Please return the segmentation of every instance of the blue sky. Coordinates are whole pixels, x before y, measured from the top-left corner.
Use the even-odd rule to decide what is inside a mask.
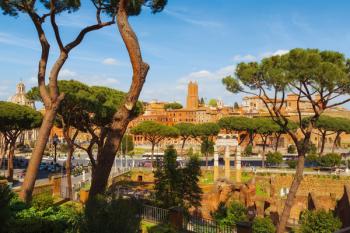
[[[235,101],[240,101],[241,96],[228,93],[221,84],[221,78],[233,73],[236,62],[258,60],[262,57],[285,52],[295,47],[308,48],[316,48],[340,51],[350,58],[350,28],[347,24],[350,20],[350,0],[233,0],[170,0],[164,12],[154,15],[145,9],[140,16],[129,18],[138,36],[144,59],[151,67],[141,98],[147,101],[155,99],[170,101],[174,100],[184,102],[186,95],[186,84],[191,80],[198,80],[200,97],[223,99],[225,104],[231,104]],[[103,85],[126,91],[131,81],[131,69],[126,51],[115,25],[90,33],[79,47],[72,52],[60,75],[60,79],[76,79],[94,85]],[[21,15],[17,18],[0,15],[0,100],[6,100],[15,90],[15,84],[22,79],[28,87],[36,85],[37,64],[40,54],[39,45],[34,27],[26,15]],[[62,14],[57,18],[65,43],[73,39],[83,26],[94,23],[94,12],[90,1],[82,1],[82,8],[74,14]],[[51,42],[50,65],[55,60],[58,50],[52,36],[51,29],[48,24],[45,28]]]

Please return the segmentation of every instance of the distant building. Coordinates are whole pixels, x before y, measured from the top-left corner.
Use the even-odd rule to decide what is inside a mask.
[[[191,81],[188,85],[187,102],[186,108],[189,109],[198,109],[199,103],[198,89],[198,85],[197,82],[193,82]]]
[[[11,96],[8,100],[10,102],[21,105],[30,107],[34,109],[36,109],[35,106],[34,101],[28,99],[26,96],[25,86],[23,82],[22,81],[16,85],[16,91],[15,95]],[[28,143],[35,142],[37,139],[38,133],[38,129],[32,129],[34,130],[29,130],[22,133],[19,137],[19,142],[22,143]]]

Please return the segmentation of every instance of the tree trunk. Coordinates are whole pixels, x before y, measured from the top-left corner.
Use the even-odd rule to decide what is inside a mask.
[[[154,157],[154,151],[155,143],[152,143],[151,152],[151,166],[153,169]]]
[[[298,151],[298,161],[294,178],[288,194],[282,214],[281,214],[279,223],[277,227],[277,233],[284,233],[287,222],[289,218],[291,209],[293,205],[296,194],[299,186],[303,178],[303,173],[305,157],[305,150],[303,149],[302,151]]]
[[[282,134],[277,134],[276,138],[275,151],[276,152],[277,152],[279,144],[280,138]]]
[[[333,143],[332,150],[332,152],[333,154],[336,147],[337,149],[338,141],[340,138],[340,134],[343,132],[337,132],[336,136]]]
[[[249,133],[249,141],[248,145],[252,145],[253,147],[253,139],[254,141],[253,133]]]
[[[266,143],[267,139],[263,139],[263,144],[262,159],[262,167],[265,168],[265,155]]]
[[[52,129],[54,120],[56,115],[56,107],[51,109],[47,109],[44,116],[42,124],[40,128],[37,141],[27,168],[27,171],[25,176],[20,195],[20,198],[27,203],[31,201],[31,198],[38,172],[38,168],[41,162],[46,145],[49,138],[51,129]]]
[[[208,171],[208,152],[205,153],[206,161],[206,168]]]
[[[183,158],[184,156],[183,152],[186,140],[185,138],[182,143],[182,145],[180,154]]]
[[[128,51],[133,70],[132,82],[123,104],[114,115],[112,122],[111,128],[107,136],[106,141],[101,154],[98,155],[96,167],[93,173],[91,187],[89,195],[89,200],[99,194],[104,193],[108,180],[109,175],[112,167],[115,155],[119,148],[123,136],[129,123],[132,119],[132,111],[136,105],[138,99],[147,75],[149,69],[149,65],[143,62],[139,45],[136,35],[129,24],[126,9],[126,0],[120,0],[117,15],[117,23],[119,31]]]
[[[8,148],[9,143],[8,142],[5,138],[4,141],[4,145],[0,155],[1,156],[0,159],[0,169],[2,168],[4,159],[6,155]]]
[[[10,142],[10,147],[8,157],[8,170],[7,168],[8,172],[8,178],[7,178],[9,182],[13,182],[14,166],[13,167],[14,153],[15,149],[16,139],[15,139]]]
[[[70,143],[68,143],[68,151],[66,163],[66,175],[67,181],[68,195],[69,199],[72,199],[73,197],[72,190],[72,186],[71,169],[71,161],[74,150],[74,146]]]
[[[326,131],[322,133],[321,140],[320,157],[322,154],[323,154],[325,145],[326,137]]]

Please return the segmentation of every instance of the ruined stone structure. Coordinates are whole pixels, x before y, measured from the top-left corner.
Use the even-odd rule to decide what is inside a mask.
[[[344,191],[343,195],[339,201],[337,203],[335,210],[336,215],[339,217],[342,222],[343,226],[341,227],[345,228],[346,227],[350,227],[350,185],[345,185],[344,187]]]

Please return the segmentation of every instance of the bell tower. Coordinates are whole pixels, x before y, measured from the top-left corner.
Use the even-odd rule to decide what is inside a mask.
[[[190,83],[188,85],[187,103],[187,106],[186,104],[187,109],[197,109],[199,104],[198,101],[198,86],[197,82],[194,82],[190,81]]]

